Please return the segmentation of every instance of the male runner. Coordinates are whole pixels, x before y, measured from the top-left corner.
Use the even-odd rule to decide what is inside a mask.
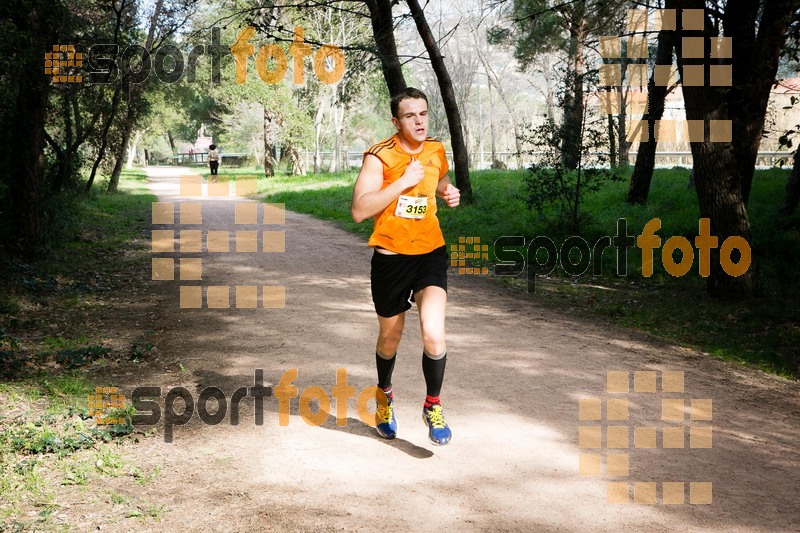
[[[377,431],[383,438],[392,439],[397,435],[397,424],[393,409],[392,373],[404,326],[405,312],[412,307],[409,298],[417,304],[423,341],[422,367],[427,389],[422,418],[429,428],[429,439],[435,445],[445,445],[451,440],[451,432],[445,421],[439,397],[446,363],[445,318],[448,256],[436,213],[436,196],[441,197],[450,208],[459,205],[460,193],[447,176],[448,165],[442,143],[428,136],[428,103],[424,93],[415,88],[407,88],[393,96],[391,102],[392,122],[398,131],[395,135],[373,146],[365,152],[362,167],[354,187],[350,214],[357,223],[374,216],[374,229],[368,244],[375,248],[371,264],[371,285],[373,302],[378,316],[379,332],[376,348],[378,386],[386,393],[388,404],[386,409],[379,409]]]

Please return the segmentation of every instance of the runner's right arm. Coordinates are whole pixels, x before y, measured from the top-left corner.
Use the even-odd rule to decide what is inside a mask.
[[[354,188],[351,206],[351,215],[354,221],[359,223],[382,212],[389,204],[400,196],[404,191],[417,185],[424,178],[424,168],[418,160],[412,160],[402,176],[385,188],[381,189],[383,182],[383,164],[379,158],[371,154],[367,154],[365,158]]]

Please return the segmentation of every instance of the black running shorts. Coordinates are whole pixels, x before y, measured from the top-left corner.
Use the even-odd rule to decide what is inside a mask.
[[[372,296],[376,312],[380,316],[388,318],[408,310],[412,306],[409,300],[414,301],[413,293],[429,286],[437,286],[447,291],[447,276],[448,258],[445,245],[428,253],[419,255],[405,255],[401,254],[391,255],[384,254],[374,251],[371,261],[371,286]]]

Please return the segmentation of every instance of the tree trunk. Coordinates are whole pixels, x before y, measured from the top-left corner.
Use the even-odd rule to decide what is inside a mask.
[[[543,70],[546,86],[546,93],[545,97],[546,109],[546,115],[549,123],[555,124],[555,114],[554,110],[556,106],[554,90],[553,89],[553,84],[549,61]]]
[[[394,95],[407,86],[402,70],[402,67],[397,54],[397,49],[394,34],[394,21],[392,15],[392,0],[365,0],[369,10],[373,33],[382,70],[390,95]]]
[[[55,142],[50,142],[57,155],[57,166],[54,179],[51,185],[53,193],[59,193],[69,179],[69,177],[72,172],[73,158],[70,149],[74,141],[73,131],[74,132],[71,108],[68,92],[61,93],[63,107],[62,109],[64,124],[63,130],[64,140],[64,149],[60,148]],[[50,137],[45,137],[51,141]]]
[[[44,207],[44,128],[46,120],[47,102],[50,85],[42,70],[42,52],[50,43],[51,33],[42,20],[42,15],[36,8],[26,14],[20,14],[20,28],[29,34],[29,45],[16,56],[15,61],[24,61],[18,80],[19,88],[11,122],[14,128],[10,149],[13,159],[14,171],[8,173],[11,202],[10,222],[13,239],[11,247],[26,256],[35,256],[42,239],[45,224]]]
[[[109,183],[107,191],[111,193],[117,192],[119,182],[123,164],[127,157],[128,146],[133,126],[133,119],[129,117],[133,114],[129,110],[128,117],[124,126],[119,150],[116,158],[115,163]]]
[[[331,156],[328,167],[328,173],[334,173],[338,171],[338,166],[339,156],[338,158],[339,150],[339,136],[335,134],[334,139],[334,146],[332,147]]]
[[[128,91],[128,105],[127,112],[124,119],[122,141],[117,154],[117,158],[108,187],[108,192],[113,193],[117,191],[119,181],[123,162],[127,157],[128,145],[135,123],[139,109],[142,88],[141,84],[130,84]],[[164,0],[156,0],[153,13],[151,17],[145,44],[145,48],[153,55],[154,50],[152,50],[156,27],[163,7]],[[121,76],[120,83],[126,83],[124,76]]]
[[[333,104],[331,110],[333,128],[334,144],[332,151],[331,160],[329,164],[329,172],[333,173],[342,170],[341,164],[342,158],[341,154],[342,150],[342,136],[345,110],[343,104]]]
[[[304,162],[299,152],[295,147],[291,147],[289,151],[292,170],[293,175],[305,176],[307,174]]]
[[[126,169],[131,169],[133,165],[134,160],[138,154],[138,146],[141,136],[141,131],[137,130],[134,136],[130,147],[128,151],[126,163]]]
[[[632,143],[628,141],[627,130],[627,119],[626,96],[629,91],[621,90],[621,97],[620,112],[617,116],[617,135],[618,157],[618,164],[622,166],[626,166],[630,164],[630,148]]]
[[[648,141],[639,143],[637,156],[626,200],[630,204],[646,204],[652,179],[657,148],[656,131],[656,121],[661,120],[665,106],[665,99],[669,88],[664,84],[656,85],[655,68],[648,81],[647,112],[643,119],[647,121],[648,133]],[[672,31],[659,31],[655,65],[672,65],[673,48]]]
[[[583,77],[584,71],[583,48],[585,36],[585,21],[583,17],[583,9],[576,4],[574,16],[569,25],[570,41],[568,56],[567,77],[564,104],[564,112],[561,131],[561,154],[562,164],[569,169],[577,169],[579,165],[581,146],[580,132],[583,121],[584,106],[583,97]]]
[[[795,211],[800,201],[800,150],[797,150],[794,155],[794,160],[793,167],[786,186],[784,198],[781,204],[779,212],[781,216],[791,216]]]
[[[711,234],[718,238],[718,247],[710,249],[710,274],[708,278],[708,290],[713,297],[724,299],[751,297],[757,293],[755,262],[752,258],[748,270],[735,278],[723,271],[720,260],[720,248],[727,238],[734,236],[742,237],[752,246],[752,234],[745,202],[742,194],[740,168],[734,154],[731,142],[705,142],[690,142],[694,164],[695,178],[701,217],[710,219]],[[684,84],[683,90],[687,120],[700,120],[707,124],[712,120],[725,120],[729,118],[724,88],[709,86],[694,86]],[[684,65],[702,65],[706,59],[694,59],[682,58],[682,37],[709,36],[702,31],[683,30],[679,18],[674,43],[679,70],[682,81]],[[684,9],[701,9],[705,6],[703,0],[667,0],[666,9],[677,9],[679,14]]]
[[[628,141],[627,130],[627,98],[630,92],[628,87],[623,86],[618,88],[620,95],[620,109],[617,118],[617,135],[618,157],[618,164],[621,166],[626,166],[630,164],[630,152],[631,142]],[[629,61],[627,58],[621,61],[622,81],[626,83],[627,69]]]
[[[321,138],[323,125],[324,111],[324,106],[320,104],[315,115],[315,140],[313,162],[314,168],[313,172],[318,175],[321,171]]]
[[[490,106],[492,106],[491,95],[491,90],[493,85],[510,115],[514,134],[515,148],[516,151],[515,156],[517,168],[522,168],[522,148],[521,146],[519,121],[515,120],[515,111],[499,78],[489,62],[480,47],[480,42],[476,42],[477,55],[484,68],[487,75],[488,86],[490,97]],[[492,160],[493,165],[498,160],[496,152],[496,145],[494,123],[494,114],[490,113],[491,140]],[[549,114],[553,111],[548,109]]]
[[[727,101],[730,108],[736,111],[732,115],[732,146],[742,182],[742,192],[745,205],[749,199],[758,151],[763,133],[770,92],[775,79],[781,54],[789,25],[797,8],[795,0],[772,0],[764,2],[728,2],[723,19],[726,35],[732,38],[732,85],[727,95]],[[762,4],[761,18],[757,19]]]
[[[273,147],[271,141],[272,125],[275,115],[264,105],[263,118],[264,148],[264,169],[265,177],[273,177],[275,174],[275,160],[273,156]]]
[[[614,123],[614,119],[613,114],[607,114],[607,123],[609,139],[609,147],[610,163],[610,167],[613,168],[617,167],[617,160],[615,132]]]
[[[50,174],[45,181],[49,179],[50,191],[53,193],[57,193],[61,190],[63,185],[67,180],[70,173],[70,167],[72,166],[70,154],[53,139],[49,135],[46,130],[43,133],[45,139],[55,154],[56,158],[55,168],[51,170]]]
[[[86,192],[90,191],[96,175],[97,170],[102,161],[105,156],[106,150],[108,143],[108,134],[116,115],[121,94],[121,84],[117,84],[114,90],[110,111],[102,130],[101,139],[101,143],[91,171],[89,179],[86,185]]]
[[[464,141],[461,118],[451,80],[439,48],[417,0],[406,0],[418,31],[424,43],[438,82],[447,118],[451,140],[455,170],[456,186],[460,191],[462,202],[466,204],[473,203],[473,195],[469,175],[469,155]]]
[[[515,121],[514,125],[515,147],[515,157],[517,165],[517,169],[523,168],[522,156],[521,135],[519,124]]]

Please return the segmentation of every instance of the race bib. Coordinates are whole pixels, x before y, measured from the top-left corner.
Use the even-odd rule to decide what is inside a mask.
[[[412,219],[423,219],[427,210],[427,196],[418,197],[401,195],[398,199],[397,206],[395,212],[395,216]]]

